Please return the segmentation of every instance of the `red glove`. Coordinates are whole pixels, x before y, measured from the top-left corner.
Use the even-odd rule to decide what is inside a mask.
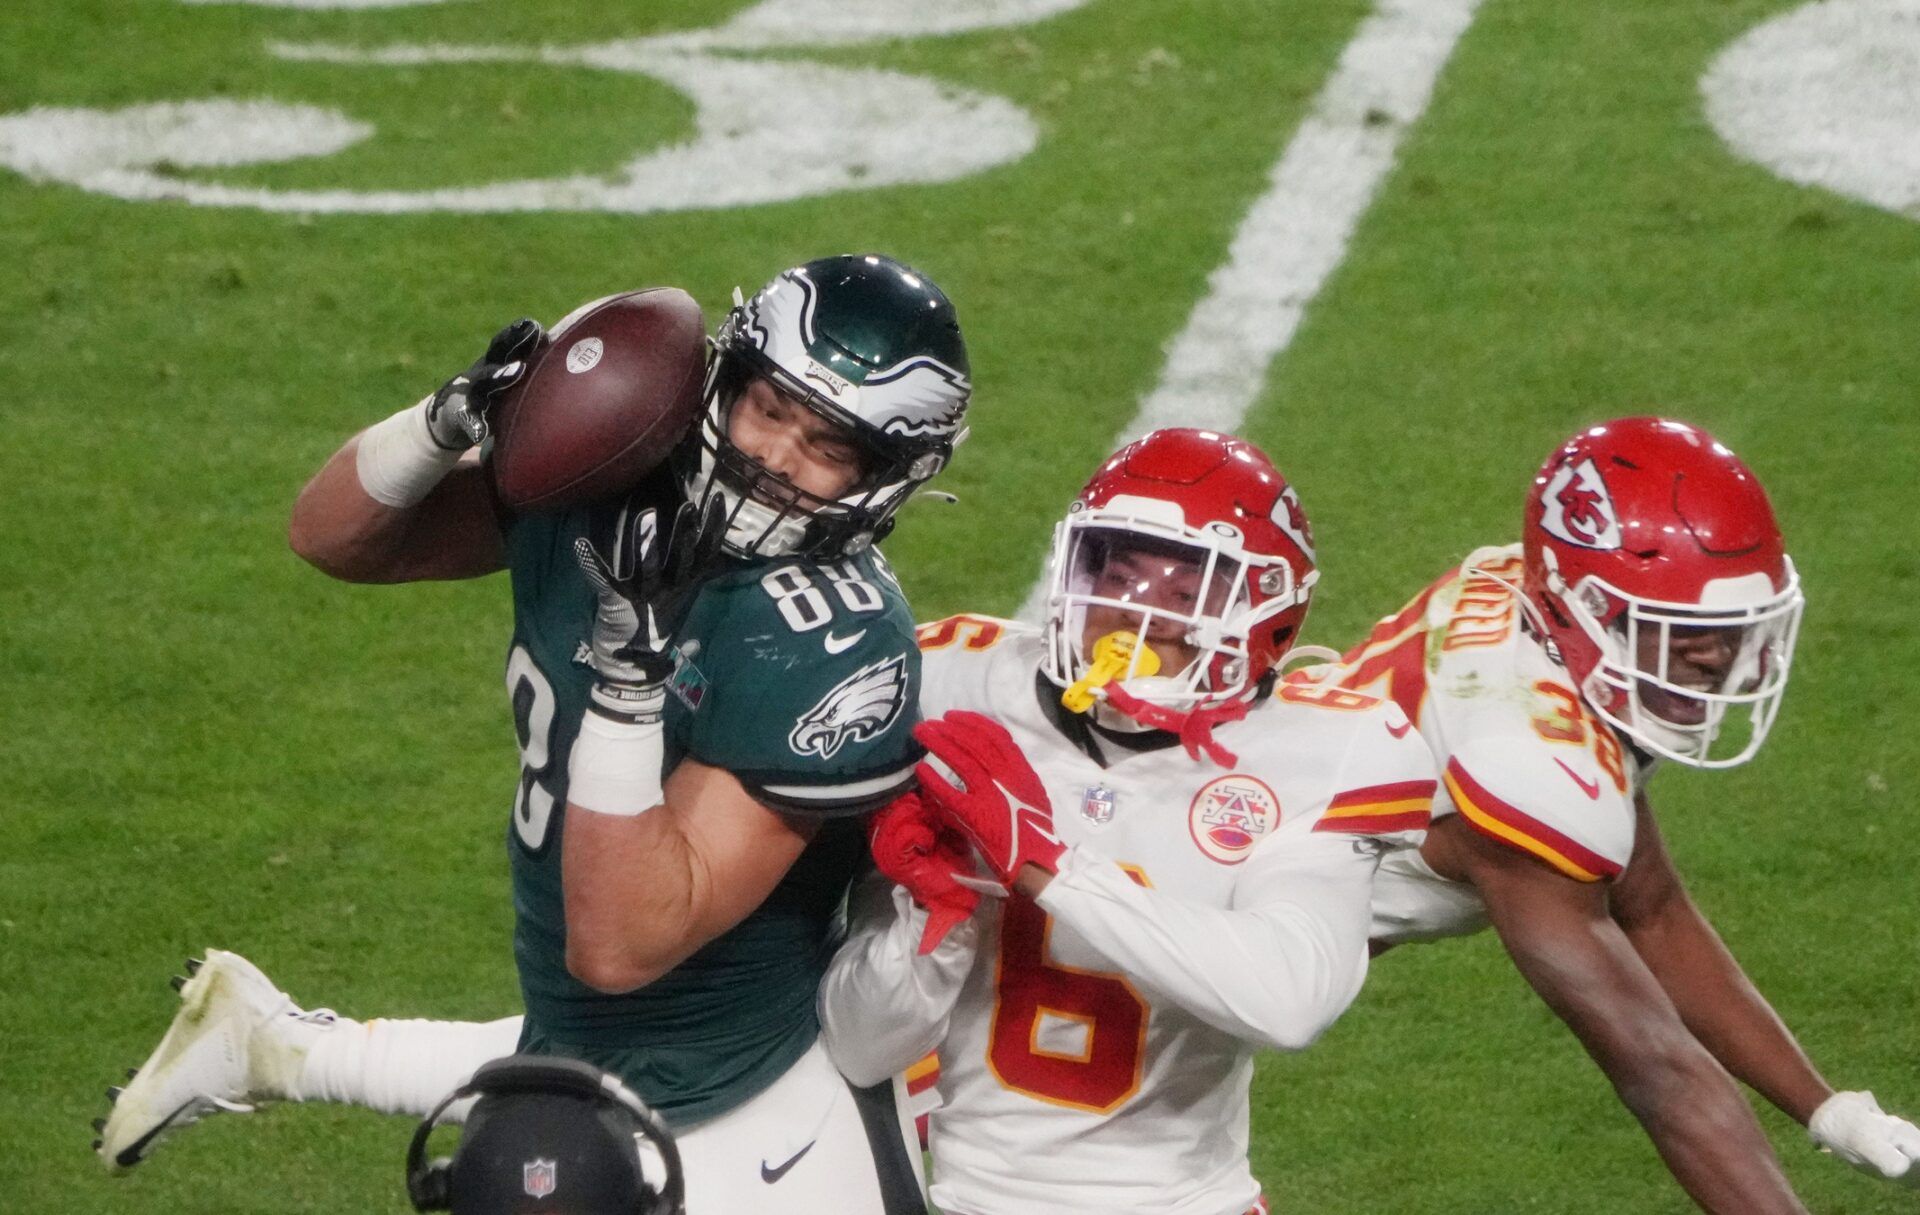
[[[973,843],[1001,883],[1009,888],[1023,865],[1031,862],[1052,875],[1065,848],[1054,832],[1051,806],[1042,782],[1005,728],[982,714],[954,709],[942,718],[923,722],[912,730],[915,738],[957,775],[964,788],[954,786],[924,761],[916,769],[923,796]]]
[[[955,873],[971,874],[972,858],[967,840],[937,818],[916,793],[908,792],[874,814],[868,822],[870,850],[881,873],[905,889],[929,914],[917,953],[930,954],[952,928],[968,919],[977,906],[980,895],[954,881]]]

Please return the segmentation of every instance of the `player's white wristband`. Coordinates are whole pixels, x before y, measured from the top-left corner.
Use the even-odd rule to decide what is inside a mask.
[[[456,464],[463,452],[443,448],[434,441],[425,415],[432,395],[367,429],[360,437],[356,455],[356,469],[362,487],[372,499],[398,509],[409,508],[425,498]]]
[[[569,758],[569,803],[595,813],[629,817],[641,814],[663,802],[661,770],[664,762],[664,724],[657,718],[651,721],[617,721],[591,710],[585,713]]]

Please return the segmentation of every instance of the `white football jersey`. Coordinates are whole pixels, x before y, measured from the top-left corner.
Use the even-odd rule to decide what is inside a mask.
[[[928,960],[886,954],[859,925],[823,989],[823,1018],[834,1054],[878,1051],[870,1066],[898,1070],[904,1061],[886,1057],[896,1027],[859,1019],[858,1009],[878,998],[898,1018],[906,1005],[929,999],[936,1020],[941,1104],[931,1119],[935,1203],[954,1215],[1076,1212],[1241,1215],[1260,1197],[1247,1161],[1248,1087],[1258,1047],[1303,1048],[1345,1009],[1364,979],[1370,886],[1381,853],[1418,845],[1436,784],[1429,754],[1403,713],[1392,703],[1338,689],[1295,688],[1255,706],[1245,720],[1218,728],[1214,739],[1238,757],[1230,767],[1191,757],[1178,745],[1128,750],[1057,707],[1058,689],[1037,685],[1041,641],[1030,627],[975,617],[925,627],[924,715],[965,708],[992,716],[1009,730],[1048,789],[1057,833],[1072,851],[1041,898],[985,899],[972,921]],[[921,968],[915,980],[873,973],[909,962]],[[902,894],[881,903],[887,916],[912,915]],[[952,976],[944,1007],[933,997],[944,965]]]
[[[1577,694],[1566,669],[1551,658],[1536,632],[1524,624],[1521,609],[1522,549],[1518,545],[1483,547],[1380,625],[1333,669],[1317,668],[1291,678],[1373,693],[1396,701],[1429,744],[1441,784],[1433,815],[1463,814],[1475,828],[1581,881],[1607,880],[1621,873],[1631,856],[1635,829],[1635,760]],[[1374,937],[1387,942],[1431,939],[1476,931],[1487,923],[1484,905],[1472,886],[1439,878],[1415,851],[1386,857],[1375,885]]]

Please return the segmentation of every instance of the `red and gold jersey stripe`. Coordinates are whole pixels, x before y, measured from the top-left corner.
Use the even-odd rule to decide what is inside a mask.
[[[1424,829],[1428,825],[1431,801],[1437,785],[1434,780],[1416,780],[1356,788],[1335,796],[1312,830],[1372,834]]]
[[[908,1068],[904,1074],[907,1090],[910,1095],[916,1096],[937,1084],[939,1077],[939,1058],[937,1053],[929,1053]]]
[[[1491,837],[1532,854],[1566,875],[1588,883],[1618,875],[1623,867],[1491,794],[1455,760],[1450,760],[1444,774],[1445,783],[1458,809],[1472,826]]]
[[[903,1076],[908,1097],[909,1108],[914,1114],[914,1121],[920,1149],[926,1151],[929,1139],[929,1122],[933,1101],[922,1097],[937,1085],[940,1073],[938,1053],[934,1052],[927,1055],[909,1067]]]

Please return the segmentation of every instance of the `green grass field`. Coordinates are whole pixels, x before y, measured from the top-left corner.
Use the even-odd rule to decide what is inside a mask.
[[[738,206],[646,212],[286,213],[136,200],[0,170],[0,662],[6,849],[0,858],[0,1211],[399,1212],[407,1123],[349,1111],[290,1108],[193,1129],[130,1179],[108,1180],[86,1148],[105,1087],[147,1052],[175,1005],[165,976],[210,943],[248,953],[304,1002],[357,1012],[486,1018],[515,1010],[502,830],[517,758],[500,682],[510,604],[503,582],[360,589],[329,582],[286,551],[284,522],[295,491],[344,436],[421,395],[470,360],[499,324],[635,285],[681,284],[718,317],[732,288],[828,251],[883,248],[927,269],[960,305],[976,368],[973,435],[946,481],[961,507],[913,506],[888,550],[921,616],[1015,610],[1037,572],[1051,519],[1128,423],[1264,178],[1369,8],[1362,0],[1096,0],[1018,27],[745,53],[761,61],[891,69],[1020,107],[1039,133],[1028,154],[965,176]],[[1727,774],[1666,773],[1654,789],[1671,845],[1699,900],[1830,1078],[1920,1114],[1920,838],[1912,819],[1920,760],[1920,477],[1920,230],[1910,218],[1788,182],[1729,153],[1703,114],[1698,79],[1725,45],[1791,5],[1770,0],[1485,0],[1338,267],[1269,373],[1243,427],[1289,471],[1316,523],[1324,573],[1309,640],[1342,646],[1474,545],[1514,537],[1527,476],[1564,432],[1605,415],[1656,408],[1708,425],[1767,479],[1810,599],[1785,720],[1755,763]],[[570,174],[604,180],[638,152],[694,137],[696,105],[660,79],[527,62],[361,65],[288,58],[269,44],[581,44],[715,26],[745,4],[487,1],[336,12],[151,0],[72,0],[10,9],[0,47],[0,113],[230,98],[334,109],[378,132],[335,156],[204,168],[176,149],[156,158],[156,179],[268,190],[414,190]],[[1264,1063],[1255,1087],[1254,1161],[1277,1211],[1332,1213],[1681,1212],[1689,1206],[1580,1048],[1483,937],[1384,957],[1352,1012],[1311,1053]],[[1818,1213],[1910,1212],[1916,1199],[1824,1159],[1770,1107],[1761,1113],[1796,1187]]]

